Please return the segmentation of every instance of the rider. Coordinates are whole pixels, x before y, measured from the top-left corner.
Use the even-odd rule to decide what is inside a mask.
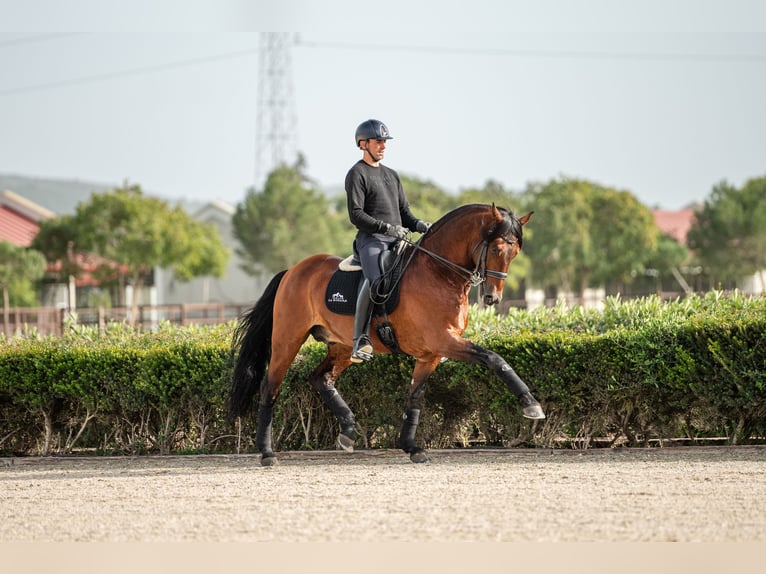
[[[358,125],[355,135],[356,146],[363,151],[363,157],[350,168],[345,179],[345,187],[350,221],[358,230],[354,243],[354,250],[361,263],[364,278],[359,289],[354,324],[353,347],[350,361],[357,363],[372,359],[373,346],[368,334],[371,310],[370,288],[382,274],[379,264],[379,257],[394,241],[404,239],[409,230],[425,233],[431,225],[415,217],[411,212],[397,172],[379,163],[383,158],[387,140],[392,139],[385,124],[378,120],[370,119]]]

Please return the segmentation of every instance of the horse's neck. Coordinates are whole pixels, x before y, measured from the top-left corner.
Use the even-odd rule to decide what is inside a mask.
[[[427,236],[423,243],[423,247],[441,256],[455,264],[465,267],[473,266],[472,256],[476,245],[481,242],[480,232],[467,226],[460,226],[459,230],[456,226],[448,226],[441,229],[431,237]]]

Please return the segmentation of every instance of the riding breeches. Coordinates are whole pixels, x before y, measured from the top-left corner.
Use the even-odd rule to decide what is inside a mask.
[[[368,279],[373,286],[382,274],[380,264],[380,257],[383,252],[389,249],[390,245],[397,239],[380,234],[369,234],[359,231],[354,242],[354,250],[361,263],[364,277]]]

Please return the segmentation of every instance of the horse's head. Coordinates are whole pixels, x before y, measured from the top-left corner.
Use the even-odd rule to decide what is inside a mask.
[[[423,239],[423,251],[443,265],[445,277],[460,278],[471,286],[480,285],[482,301],[487,305],[495,305],[501,301],[507,270],[512,259],[518,255],[523,243],[523,227],[530,219],[532,212],[517,218],[510,210],[487,204],[468,204],[456,208],[435,222]]]
[[[501,301],[508,268],[511,262],[520,252],[523,242],[523,226],[531,219],[532,211],[521,217],[517,217],[510,211],[503,208],[498,208],[492,203],[489,221],[482,231],[483,242],[477,246],[475,264],[477,269],[483,276],[484,280],[481,284],[481,297],[485,305],[495,305]]]

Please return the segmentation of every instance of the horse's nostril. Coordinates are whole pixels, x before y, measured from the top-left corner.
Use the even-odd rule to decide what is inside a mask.
[[[498,303],[498,299],[495,296],[491,295],[486,295],[484,299],[485,305],[489,305],[487,306],[493,305]]]

